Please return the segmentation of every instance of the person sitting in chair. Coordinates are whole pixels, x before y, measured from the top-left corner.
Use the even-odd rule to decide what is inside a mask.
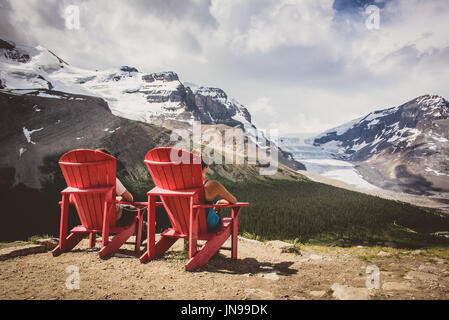
[[[124,226],[128,225],[137,214],[138,210],[135,206],[127,204],[116,204],[116,226]],[[124,186],[120,180],[116,176],[116,192],[117,200],[120,201],[133,202],[134,200],[133,196]],[[147,235],[146,221],[143,221],[142,236],[141,243],[146,239]],[[94,151],[98,151],[106,154],[111,155],[111,154],[107,149],[103,148],[98,148]],[[140,210],[145,210],[144,208]]]
[[[236,197],[231,194],[220,182],[206,179],[206,174],[209,167],[207,163],[205,163],[201,158],[203,183],[205,203],[208,204],[213,204],[216,197],[222,198],[214,203],[217,204],[232,204],[237,203]],[[221,221],[221,208],[210,208],[206,210],[206,220],[207,228],[209,232],[213,231],[219,228]]]

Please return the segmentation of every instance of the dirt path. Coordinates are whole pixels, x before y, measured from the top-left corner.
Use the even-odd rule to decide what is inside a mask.
[[[0,299],[207,299],[325,299],[346,298],[395,299],[449,299],[449,266],[447,258],[438,253],[431,253],[424,250],[412,251],[390,248],[376,248],[360,247],[348,248],[304,247],[300,253],[282,253],[277,249],[256,241],[240,238],[239,243],[239,260],[230,260],[230,251],[220,251],[205,267],[195,272],[185,272],[184,267],[186,258],[181,240],[164,257],[146,264],[141,264],[132,250],[124,250],[107,260],[99,260],[97,252],[87,249],[87,239],[74,251],[53,259],[50,252],[18,257],[0,262]],[[366,289],[367,267],[375,265],[380,271],[380,289]],[[80,288],[73,290],[66,289],[66,280],[69,275],[65,269],[70,266],[76,266],[80,273]]]

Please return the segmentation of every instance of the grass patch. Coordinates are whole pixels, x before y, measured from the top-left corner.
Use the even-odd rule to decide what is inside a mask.
[[[447,260],[448,260],[449,263],[449,252],[448,247],[431,247],[426,249],[420,254],[415,256],[419,259],[423,261],[430,262],[435,262],[437,261],[431,259],[436,258]]]
[[[28,242],[33,244],[37,244],[37,240],[42,239],[47,239],[54,238],[50,235],[47,234],[43,235],[37,235],[31,236],[28,240]]]
[[[169,252],[165,254],[164,258],[165,260],[175,262],[188,260],[189,256],[189,255],[188,251],[187,251],[181,250],[183,251],[169,251]]]

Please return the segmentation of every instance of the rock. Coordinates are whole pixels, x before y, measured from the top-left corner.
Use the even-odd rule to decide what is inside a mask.
[[[388,291],[399,291],[403,290],[404,291],[416,290],[411,287],[410,283],[406,282],[386,282],[382,284],[382,289]]]
[[[449,231],[439,231],[441,232],[436,232],[431,235],[433,235],[439,237],[449,238]]]
[[[265,244],[261,241],[256,240],[252,239],[250,239],[240,236],[238,236],[238,240],[240,241],[244,241],[252,244],[260,245],[264,245]]]
[[[11,50],[15,48],[15,43],[11,41],[7,41],[0,39],[0,49],[4,49]]]
[[[438,281],[438,276],[430,273],[418,271],[409,271],[404,277],[404,279],[411,280],[431,281]]]
[[[59,239],[55,238],[47,238],[45,239],[39,239],[35,241],[37,244],[45,246],[48,251],[52,250],[58,245],[59,241]]]
[[[384,257],[390,257],[391,255],[392,254],[384,251],[380,251],[377,255],[377,256]]]
[[[277,240],[273,240],[275,241],[269,241],[265,244],[268,246],[280,251],[280,253],[291,253],[295,252],[295,246],[292,244],[285,242]]]
[[[135,67],[123,66],[120,69],[121,71],[126,72],[138,72],[138,71]]]
[[[421,250],[414,250],[416,251],[412,251],[411,254],[412,255],[419,255],[423,253],[423,251]]]
[[[437,267],[430,265],[422,265],[417,269],[420,271],[429,273],[438,274],[439,270]]]
[[[367,288],[362,288],[352,287],[344,285],[341,285],[337,283],[335,283],[330,287],[333,291],[333,297],[340,300],[369,300],[370,298],[369,292]]]
[[[170,71],[168,72],[164,72],[156,73],[145,75],[142,76],[142,80],[143,80],[150,83],[156,81],[161,81],[165,82],[178,81],[179,79],[178,75],[175,73]]]
[[[326,292],[321,290],[319,291],[310,291],[309,294],[310,295],[314,297],[321,298],[326,295]]]
[[[20,246],[5,248],[0,250],[0,261],[19,256],[21,256],[38,253],[42,253],[47,251],[46,247],[43,245],[32,244],[28,245]]]

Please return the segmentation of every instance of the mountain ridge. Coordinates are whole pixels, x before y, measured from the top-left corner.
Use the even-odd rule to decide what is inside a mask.
[[[220,88],[201,86],[193,90],[181,82],[178,75],[172,71],[149,73],[140,72],[136,67],[123,66],[118,69],[98,70],[92,71],[71,66],[51,51],[40,46],[34,48],[21,45],[16,45],[13,41],[0,40],[0,64],[1,68],[0,79],[2,88],[11,90],[22,89],[52,89],[69,93],[99,96],[106,100],[110,105],[112,112],[127,118],[148,122],[149,118],[159,118],[162,122],[167,119],[189,122],[196,120],[206,124],[224,124],[241,127],[248,126],[255,128],[251,121],[251,117],[247,109],[234,99],[229,99],[226,93]]]
[[[435,95],[423,95],[407,102],[397,107],[374,111],[369,114],[327,131],[319,135],[313,139],[313,145],[329,152],[336,159],[344,160],[357,163],[359,171],[369,182],[380,187],[410,193],[428,195],[449,191],[449,166],[446,160],[449,154],[449,102],[441,96]]]
[[[33,94],[38,89],[38,95],[49,97],[42,89],[103,98],[106,101],[114,115],[129,119],[155,124],[174,130],[188,128],[192,129],[193,124],[196,120],[205,125],[225,125],[231,128],[238,128],[254,143],[264,149],[266,145],[275,145],[275,141],[270,141],[251,121],[251,116],[248,110],[234,99],[230,98],[222,89],[204,86],[199,86],[192,89],[181,82],[178,75],[172,71],[149,73],[142,73],[137,68],[125,65],[117,69],[101,70],[92,71],[71,66],[51,51],[40,46],[33,48],[16,44],[10,41],[1,41],[0,46],[0,84],[3,90],[14,93]],[[292,159],[291,155],[275,146],[275,150],[279,151],[280,162],[294,169],[304,169],[304,165]],[[262,139],[254,139],[254,134],[258,135]]]

